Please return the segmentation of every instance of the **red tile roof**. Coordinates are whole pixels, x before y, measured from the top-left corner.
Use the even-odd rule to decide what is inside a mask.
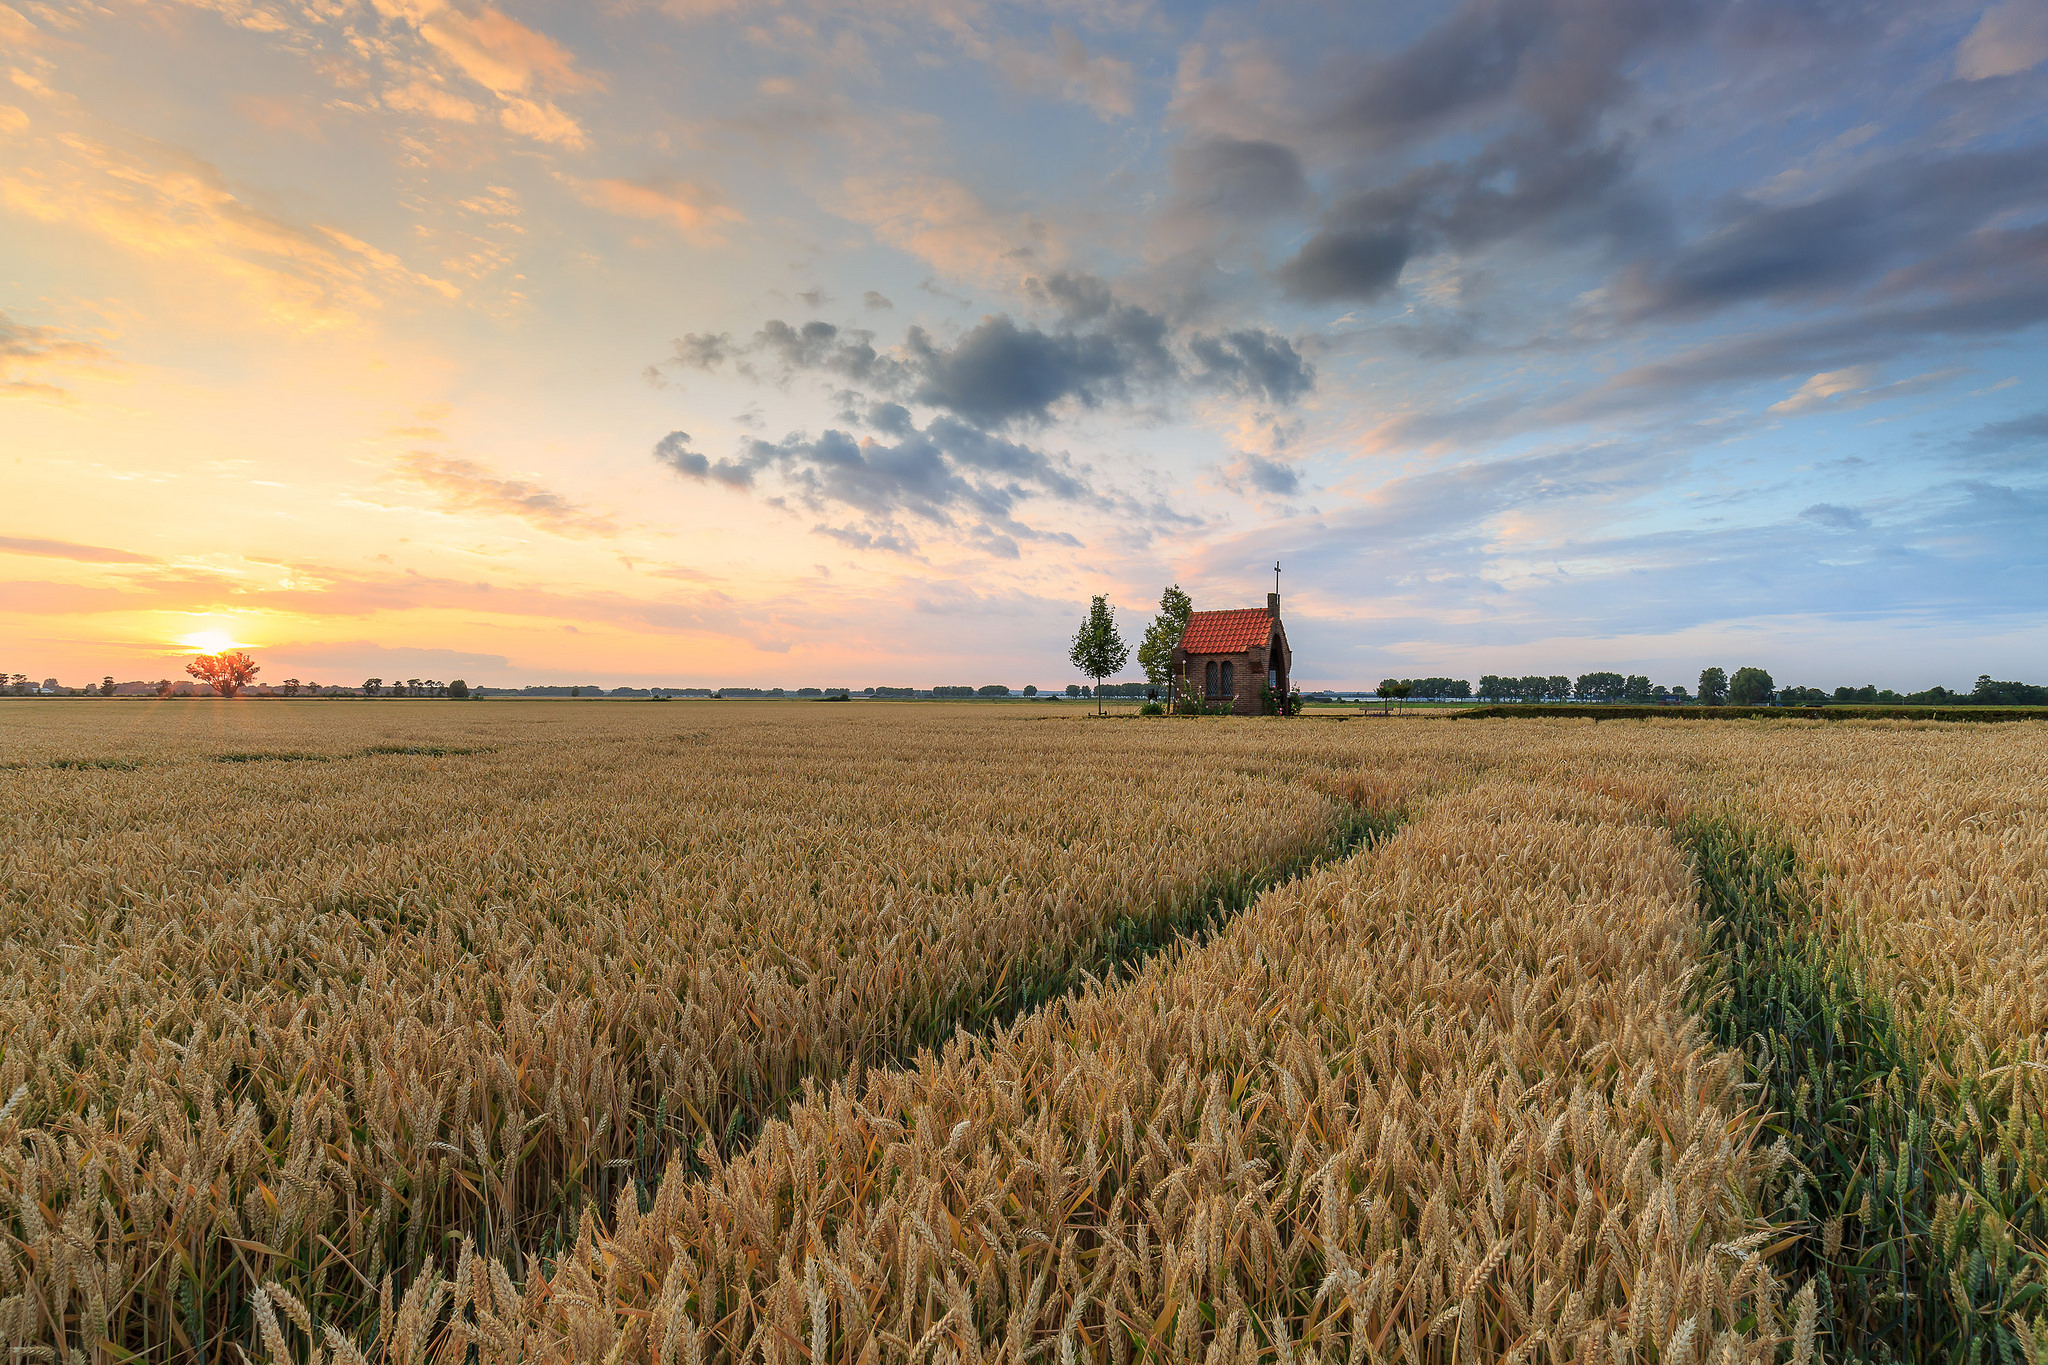
[[[1200,611],[1192,613],[1182,638],[1181,648],[1189,654],[1231,654],[1267,647],[1273,628],[1273,619],[1266,608]]]

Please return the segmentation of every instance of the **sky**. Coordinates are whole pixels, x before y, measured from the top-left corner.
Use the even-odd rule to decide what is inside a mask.
[[[1073,681],[1066,648],[1094,593],[1108,594],[1133,646],[1169,582],[1207,609],[1258,605],[1279,576],[1300,683],[1368,686],[1382,677],[1620,671],[1690,685],[1704,666],[1764,666],[1781,684],[1967,687],[1976,676],[2048,680],[2048,0],[1496,0],[1195,5],[1136,0],[615,0],[581,5],[420,0],[0,0],[0,670],[71,682],[173,678],[197,647],[246,646],[271,679],[852,687]]]

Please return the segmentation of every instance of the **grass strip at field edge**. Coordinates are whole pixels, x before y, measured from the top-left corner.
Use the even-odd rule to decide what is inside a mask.
[[[1695,990],[1701,1018],[1718,1043],[1742,1050],[1766,1117],[1760,1137],[1787,1153],[1768,1191],[1793,1242],[1782,1254],[1786,1281],[1814,1280],[1837,1353],[1854,1361],[1949,1359],[1977,1365],[2048,1361],[2048,1079],[2039,1060],[1937,1051],[1901,1009],[1872,988],[1869,944],[1823,936],[1817,879],[1785,838],[1760,825],[1723,812],[1687,816],[1673,830],[1696,864],[1709,970]]]

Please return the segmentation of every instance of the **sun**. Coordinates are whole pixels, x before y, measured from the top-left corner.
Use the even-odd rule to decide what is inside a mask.
[[[181,638],[180,643],[190,648],[209,654],[217,654],[235,647],[237,643],[228,633],[222,630],[214,629],[189,634]]]

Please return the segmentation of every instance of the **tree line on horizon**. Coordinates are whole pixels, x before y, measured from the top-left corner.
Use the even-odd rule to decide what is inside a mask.
[[[1468,680],[1445,677],[1382,679],[1370,695],[1384,698],[1539,703],[1758,705],[1896,704],[2048,706],[2048,686],[1978,676],[1970,692],[1957,692],[1938,685],[1908,694],[1870,684],[1823,689],[1804,686],[1777,687],[1768,670],[1747,665],[1731,675],[1716,665],[1701,671],[1695,695],[1682,685],[1652,684],[1647,676],[1598,671],[1580,675],[1481,675],[1476,691]],[[1145,682],[1111,684],[1106,680],[1123,669],[1131,655],[1106,594],[1095,595],[1069,650],[1070,662],[1094,683],[1091,689],[1068,683],[1066,697],[1148,697],[1171,685],[1171,658],[1193,614],[1193,598],[1175,583],[1163,589],[1159,608],[1136,651]],[[282,695],[469,698],[482,695],[675,696],[727,699],[779,698],[791,695],[781,688],[604,688],[592,685],[473,688],[463,680],[369,678],[358,689],[287,679],[276,690]],[[220,696],[234,696],[249,686],[262,669],[246,652],[231,650],[195,658],[184,671]],[[20,695],[56,690],[68,695],[175,695],[171,680],[117,684],[111,675],[79,689],[52,689],[53,679],[35,688],[26,674],[0,672],[0,690]],[[1007,684],[942,685],[928,689],[880,686],[862,689],[858,695],[882,699],[992,699],[1016,694]],[[849,688],[805,688],[793,694],[802,699],[847,699],[856,694]],[[1027,684],[1022,696],[1058,695]]]

